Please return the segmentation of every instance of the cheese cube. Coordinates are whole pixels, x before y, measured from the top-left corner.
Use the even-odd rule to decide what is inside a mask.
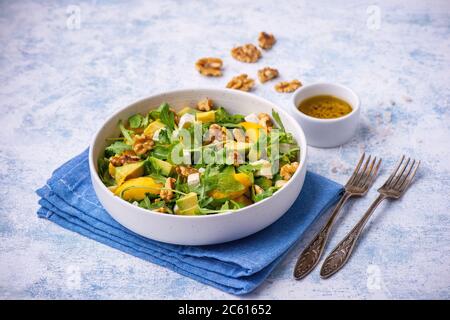
[[[194,123],[195,121],[195,116],[191,114],[187,113],[180,117],[178,127],[181,128],[185,127],[186,124]]]
[[[252,113],[248,115],[244,118],[246,122],[260,123],[259,122],[259,120],[256,114],[254,113]]]
[[[189,187],[194,187],[200,184],[200,174],[198,173],[194,173],[189,175],[188,174],[187,181]]]

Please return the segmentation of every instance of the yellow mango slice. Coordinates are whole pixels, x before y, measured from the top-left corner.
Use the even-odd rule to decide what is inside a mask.
[[[241,122],[240,125],[245,128],[246,134],[251,142],[255,142],[258,140],[260,133],[260,129],[264,130],[266,129],[262,126],[256,123],[250,122]]]
[[[234,176],[235,180],[239,181],[242,184],[246,187],[250,187],[252,184],[251,178],[246,174],[244,173],[235,173]]]
[[[145,134],[150,136],[153,137],[153,136],[156,131],[165,127],[165,123],[164,125],[161,121],[158,120],[156,120],[152,122],[145,128],[144,133]]]
[[[151,177],[141,177],[137,178],[131,179],[125,182],[115,190],[114,194],[120,196],[126,200],[135,200],[139,201],[144,199],[146,193],[158,194],[163,186],[163,184],[155,182]]]
[[[197,112],[196,115],[196,120],[201,122],[203,123],[214,122],[215,120],[215,111],[209,111],[207,112]]]
[[[110,177],[115,177],[115,167],[111,164],[113,163],[109,162],[108,170],[110,175],[112,176]]]

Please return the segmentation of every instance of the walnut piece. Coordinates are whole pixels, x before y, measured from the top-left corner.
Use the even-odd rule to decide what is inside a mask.
[[[177,174],[183,177],[187,178],[187,176],[191,174],[196,173],[199,171],[195,168],[187,166],[182,166],[180,165],[175,168]]]
[[[275,89],[277,92],[284,93],[289,93],[294,91],[300,87],[302,86],[302,84],[299,80],[295,79],[289,82],[287,81],[284,81],[280,82],[275,85]]]
[[[249,63],[254,63],[261,57],[261,53],[259,49],[255,46],[252,44],[247,44],[242,46],[236,47],[231,50],[231,54],[233,58],[239,61]]]
[[[257,117],[258,117],[259,121],[259,125],[263,126],[265,128],[272,128],[273,126],[273,124],[270,117],[267,113],[259,113]]]
[[[210,76],[217,77],[222,75],[222,73],[221,69],[223,65],[222,59],[210,57],[206,57],[198,60],[195,65],[196,68],[200,73],[201,74],[205,76]]]
[[[166,207],[158,207],[160,208],[153,209],[153,211],[161,213],[167,213],[168,211]]]
[[[238,128],[234,128],[232,131],[234,138],[237,142],[246,142],[246,141],[248,137],[246,137],[244,132],[243,130]]]
[[[210,111],[212,109],[213,105],[213,101],[211,99],[207,98],[200,100],[197,104],[197,109],[201,111]]]
[[[208,135],[206,141],[207,143],[211,143],[215,141],[220,141],[224,140],[225,137],[226,139],[226,132],[224,132],[226,129],[217,124],[211,124],[208,131]]]
[[[294,163],[286,164],[280,168],[280,175],[282,176],[284,180],[289,180],[298,168],[299,167],[299,163],[297,162],[292,162]]]
[[[174,194],[173,190],[175,185],[176,180],[174,178],[168,177],[166,180],[164,188],[160,190],[160,198],[165,201],[167,202],[171,200],[173,198]]]
[[[141,155],[146,153],[152,149],[154,145],[154,141],[153,141],[151,136],[144,134],[140,134],[142,135],[135,135],[133,138],[134,142],[133,147],[134,152],[138,155]]]
[[[140,157],[136,155],[134,151],[130,150],[127,150],[122,153],[114,156],[110,159],[110,163],[115,167],[123,166],[125,164],[138,162],[140,161]]]
[[[265,32],[260,32],[258,39],[259,46],[262,48],[267,50],[273,48],[271,47],[275,44],[276,40],[273,34],[269,34]]]
[[[229,88],[244,91],[249,91],[253,88],[254,84],[254,80],[250,78],[249,78],[247,74],[241,74],[241,75],[233,77],[228,83],[226,87]]]
[[[266,67],[258,71],[258,77],[261,83],[264,83],[268,81],[277,77],[278,77],[279,73],[277,69],[272,68],[268,67]]]

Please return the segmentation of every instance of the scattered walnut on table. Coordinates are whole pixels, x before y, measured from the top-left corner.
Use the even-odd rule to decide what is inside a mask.
[[[207,98],[200,100],[197,104],[197,109],[201,111],[210,111],[213,107],[213,101],[211,99]]]
[[[114,156],[110,159],[111,164],[115,167],[123,166],[125,164],[138,162],[140,161],[140,157],[136,155],[134,151],[130,150],[127,150],[122,153]]]
[[[236,47],[231,50],[231,54],[233,58],[239,61],[247,63],[255,63],[261,56],[261,52],[257,47],[252,44],[247,44],[245,45]]]
[[[289,93],[294,91],[300,87],[302,86],[302,84],[299,80],[295,79],[291,81],[284,81],[280,82],[275,85],[275,89],[277,92],[284,93]]]
[[[292,163],[283,165],[280,170],[280,175],[282,176],[284,180],[289,180],[298,168],[299,167],[299,163],[298,162],[294,162]]]
[[[174,189],[176,180],[174,178],[168,177],[166,180],[164,188],[160,190],[160,198],[165,201],[167,202],[171,200],[173,198],[174,194],[173,189]]]
[[[136,154],[139,155],[145,154],[153,148],[155,143],[153,141],[151,136],[144,134],[140,134],[142,135],[135,135],[133,138],[134,142],[133,145],[133,149]]]
[[[258,43],[260,47],[267,50],[272,48],[276,41],[276,39],[273,34],[269,34],[265,32],[260,32],[258,39]]]
[[[228,83],[226,87],[229,88],[244,91],[249,91],[253,88],[254,84],[254,80],[250,78],[249,78],[247,74],[242,74],[232,78]]]
[[[258,71],[258,77],[261,83],[264,83],[268,81],[277,77],[278,77],[279,73],[277,69],[272,68],[268,67],[266,67]]]
[[[217,77],[222,75],[222,71],[221,69],[223,65],[222,59],[210,57],[200,58],[196,63],[195,66],[199,73],[205,76],[210,76]]]

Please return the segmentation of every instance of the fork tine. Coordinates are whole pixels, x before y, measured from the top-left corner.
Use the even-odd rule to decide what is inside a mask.
[[[401,186],[405,181],[408,177],[414,167],[416,160],[413,160],[413,161],[409,167],[408,170],[406,170],[404,174],[402,174],[398,180],[393,186],[393,188],[400,189]]]
[[[349,186],[352,183],[356,176],[363,161],[365,157],[365,151],[360,158],[360,159],[355,169],[347,183]]]
[[[392,173],[386,181],[382,186],[381,188],[383,188],[389,185],[399,169],[404,160],[405,156],[406,155],[403,155],[395,170]]]
[[[412,174],[409,174],[411,172],[408,172],[409,178],[404,181],[400,187],[400,192],[402,192],[406,190],[411,183],[418,169],[421,162],[419,161],[418,161],[416,166]]]
[[[369,156],[365,162],[363,168],[360,173],[357,177],[357,181],[356,179],[353,184],[356,186],[359,186],[361,182],[361,181],[365,176],[368,165],[369,164],[371,159],[371,155],[369,155]]]
[[[395,178],[392,182],[391,185],[392,188],[395,188],[402,177],[404,173],[410,162],[411,158],[408,158],[406,162],[402,168],[400,172]]]
[[[374,169],[372,173],[372,167],[365,181],[363,186],[365,187],[369,187],[372,183],[374,179],[377,175],[382,159],[378,159],[378,163],[376,163],[377,158],[375,157],[372,165]]]
[[[359,185],[363,188],[370,177],[372,171],[376,162],[377,157],[374,157],[370,164],[368,168],[368,170],[363,172],[363,177],[362,177]]]

